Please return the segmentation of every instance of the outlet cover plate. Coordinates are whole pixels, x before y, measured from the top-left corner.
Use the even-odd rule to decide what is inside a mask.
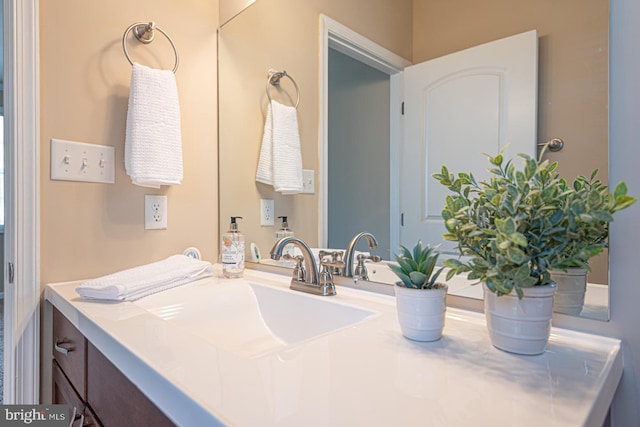
[[[145,229],[151,230],[152,229],[167,229],[167,195],[145,195]]]
[[[303,187],[302,194],[315,194],[315,170],[309,170],[303,169]]]
[[[274,199],[260,199],[260,226],[274,226],[275,222]]]

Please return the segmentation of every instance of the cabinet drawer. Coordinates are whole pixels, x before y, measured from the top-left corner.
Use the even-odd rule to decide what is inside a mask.
[[[59,366],[73,385],[75,389],[82,399],[86,401],[86,338],[64,316],[60,311],[54,308],[53,313],[53,355]]]
[[[73,423],[69,424],[73,427],[103,427],[97,420],[95,416],[78,395],[63,373],[55,359],[52,363],[52,375],[53,389],[52,398],[54,404],[63,404],[69,406],[69,416],[71,417],[75,415]]]
[[[101,353],[89,342],[87,348],[87,401],[105,427],[132,426],[148,426],[161,427],[174,425],[136,386],[132,383]]]

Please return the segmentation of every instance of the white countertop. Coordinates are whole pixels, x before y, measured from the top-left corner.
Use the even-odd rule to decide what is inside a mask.
[[[236,426],[502,426],[564,426],[601,425],[622,374],[622,358],[619,340],[553,328],[547,352],[538,356],[518,356],[491,347],[483,314],[448,308],[443,339],[432,343],[417,343],[404,338],[399,330],[393,297],[338,286],[336,297],[310,297],[331,298],[336,302],[373,311],[377,314],[346,328],[252,358],[228,351],[195,333],[189,333],[134,303],[104,303],[84,301],[74,292],[77,282],[47,285],[44,297],[60,310],[89,340],[178,425],[189,426],[231,425]],[[162,297],[178,301],[192,288],[235,285],[249,287],[247,279],[271,287],[288,289],[289,277],[247,269],[244,279],[210,278],[164,292]]]

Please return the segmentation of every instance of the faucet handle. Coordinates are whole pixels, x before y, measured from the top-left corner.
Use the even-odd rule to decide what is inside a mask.
[[[375,262],[380,262],[382,257],[375,255],[370,255],[360,254],[356,257],[358,262],[353,274],[354,282],[355,284],[359,279],[367,281],[369,280],[368,272],[364,262],[370,261]]]
[[[345,264],[344,261],[331,261],[323,259],[322,261],[321,259],[321,265],[322,265],[324,269],[331,269],[331,272],[335,271],[335,269],[343,269]]]
[[[320,273],[319,284],[323,295],[335,295],[336,293],[335,289],[335,285],[333,281],[333,275],[331,271],[331,262],[326,261],[322,261],[322,272]]]
[[[372,261],[372,262],[376,263],[381,261],[381,257],[377,255],[371,255],[359,254],[357,257],[358,264],[366,262],[368,260]]]
[[[301,255],[292,256],[289,254],[285,254],[281,257],[288,261],[295,261],[295,266],[293,270],[293,278],[298,281],[302,282],[306,282],[306,270],[304,266],[304,257]]]

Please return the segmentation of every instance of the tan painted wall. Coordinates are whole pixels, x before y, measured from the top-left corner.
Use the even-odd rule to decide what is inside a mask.
[[[259,198],[274,198],[276,215],[289,215],[289,224],[298,236],[313,246],[317,245],[318,195],[283,196],[274,192],[272,187],[255,183],[255,176],[268,100],[265,93],[267,72],[270,68],[285,69],[295,80],[302,92],[298,115],[304,168],[318,171],[319,65],[319,15],[323,13],[371,39],[401,56],[411,57],[411,18],[412,2],[408,0],[378,0],[365,2],[338,0],[259,0],[239,16],[223,26],[219,39],[220,71],[220,174],[221,178],[220,201],[221,229],[227,230],[230,215],[244,216],[239,225],[247,240],[258,242],[264,258],[273,244],[277,227],[259,227]],[[288,91],[295,91],[285,79],[282,87]]]
[[[413,62],[417,63],[463,49],[536,28],[539,35],[539,58],[538,141],[545,141],[553,137],[563,138],[566,144],[563,150],[548,157],[559,162],[559,171],[564,177],[573,178],[580,174],[589,174],[595,167],[600,169],[599,175],[606,183],[608,176],[608,90],[609,0],[531,0],[527,1],[495,0],[484,2],[472,0],[437,1],[431,0],[414,0],[413,29]],[[602,256],[590,262],[594,271],[589,280],[599,283],[608,283],[607,256]]]
[[[219,21],[220,25],[224,25],[228,21],[248,7],[257,0],[219,0]]]
[[[149,262],[183,251],[187,246],[198,246],[206,260],[217,259],[217,162],[216,35],[219,3],[215,0],[158,0],[91,2],[76,0],[40,1],[41,170],[41,283],[93,277]],[[154,190],[134,186],[125,174],[123,159],[125,124],[131,67],[124,56],[121,44],[123,32],[132,22],[153,20],[173,38],[180,55],[180,67],[176,75],[181,107],[184,160],[184,179],[182,185]],[[50,138],[58,138],[114,146],[116,151],[116,183],[112,185],[50,181]],[[128,45],[134,60],[156,68],[173,68],[173,52],[159,34],[157,41],[144,46],[136,41]],[[168,230],[144,230],[144,194],[168,194]]]

